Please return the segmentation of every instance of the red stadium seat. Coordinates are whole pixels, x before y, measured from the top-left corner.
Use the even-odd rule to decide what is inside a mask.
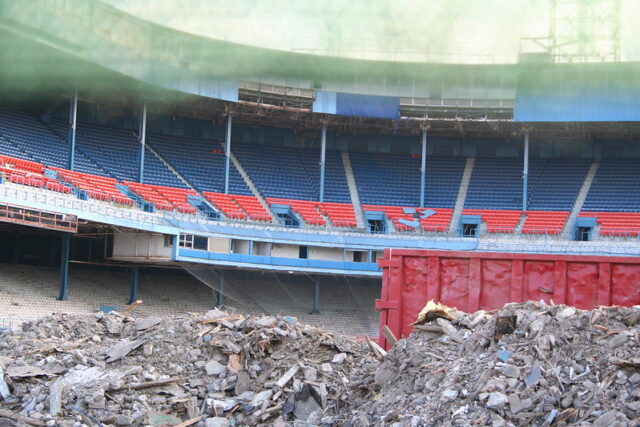
[[[570,213],[566,211],[565,212],[557,211],[526,211],[526,219],[522,229],[522,234],[544,234],[557,235],[561,233]]]
[[[464,209],[462,213],[464,215],[479,215],[486,224],[488,233],[502,233],[506,234],[513,233],[522,215],[522,211],[510,210],[494,210],[472,209]]]
[[[629,236],[634,237],[640,235],[640,213],[636,212],[582,212],[578,215],[581,217],[596,217],[600,228],[600,235],[605,236],[616,237]]]
[[[90,198],[119,204],[129,206],[133,206],[133,201],[120,192],[116,186],[119,182],[112,178],[99,176],[57,168],[51,168],[55,170],[62,179],[79,189],[86,191]]]
[[[5,176],[8,181],[13,183],[35,187],[68,194],[72,192],[72,188],[58,180],[44,175],[45,165],[35,162],[16,158],[4,155],[0,155],[0,172]]]
[[[451,219],[453,213],[453,209],[433,208],[425,208],[434,210],[436,213],[424,219],[419,218],[421,230],[429,232],[444,232],[448,230]],[[375,211],[383,211],[388,218],[392,220],[397,231],[411,231],[416,229],[400,222],[400,218],[409,221],[416,221],[413,215],[404,213],[404,207],[398,206],[366,205],[362,205],[364,210]],[[415,207],[419,214],[420,209]]]

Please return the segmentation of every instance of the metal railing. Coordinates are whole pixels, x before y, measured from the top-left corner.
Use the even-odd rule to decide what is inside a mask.
[[[71,232],[77,232],[78,224],[78,216],[49,211],[8,204],[0,204],[0,221],[5,222],[32,226],[42,228]]]
[[[37,203],[46,205],[51,209],[58,208],[69,209],[94,214],[149,224],[162,225],[167,225],[161,216],[154,214],[138,211],[134,208],[119,207],[97,201],[89,200],[80,200],[71,195],[65,196],[45,190],[41,190],[33,188],[18,189],[7,185],[0,185],[0,197],[3,197],[25,202]]]

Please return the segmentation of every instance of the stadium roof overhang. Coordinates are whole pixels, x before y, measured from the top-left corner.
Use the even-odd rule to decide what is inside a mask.
[[[0,88],[6,97],[15,91],[21,99],[29,96],[40,102],[49,95],[54,102],[77,86],[84,100],[115,107],[138,108],[141,101],[147,101],[149,111],[177,116],[202,118],[220,123],[229,112],[235,114],[235,124],[280,126],[301,129],[318,129],[324,124],[337,131],[394,134],[417,134],[426,127],[432,135],[472,138],[497,138],[509,140],[529,129],[533,135],[556,140],[640,139],[640,125],[635,121],[532,123],[512,121],[516,87],[525,77],[535,75],[542,69],[548,69],[548,64],[487,65],[457,65],[400,63],[322,57],[250,47],[195,36],[159,26],[128,15],[96,0],[69,0],[63,5],[55,1],[23,2],[0,0],[1,59]],[[400,117],[393,120],[311,113],[314,86],[355,83],[355,87],[373,88],[378,81],[384,81],[383,91],[395,90],[400,99]],[[208,77],[238,79],[237,103],[209,97],[203,89]],[[272,77],[284,78],[299,85],[294,94],[289,86],[280,94],[277,84],[265,91],[266,85],[249,83]],[[581,69],[573,63],[553,66],[559,75]],[[411,86],[415,96],[402,96],[398,87]],[[458,98],[451,101],[442,93],[445,88]],[[606,70],[612,66],[604,64],[589,68]],[[489,99],[497,93],[503,94],[502,99]]]

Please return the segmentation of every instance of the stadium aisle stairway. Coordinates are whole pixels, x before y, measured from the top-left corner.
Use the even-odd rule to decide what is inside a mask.
[[[155,150],[197,190],[203,192],[224,193],[225,160],[224,153],[219,142],[210,140],[151,134],[147,134],[147,143]],[[252,196],[252,193],[233,164],[231,162],[229,178],[229,193]]]

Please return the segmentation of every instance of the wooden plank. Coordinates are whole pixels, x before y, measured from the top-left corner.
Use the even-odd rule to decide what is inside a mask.
[[[387,325],[383,325],[382,332],[385,338],[390,345],[390,346],[394,346],[398,341],[398,340],[391,330]]]

